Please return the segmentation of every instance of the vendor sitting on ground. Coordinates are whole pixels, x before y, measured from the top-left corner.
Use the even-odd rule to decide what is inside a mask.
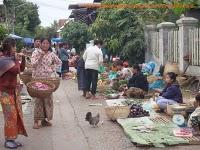
[[[123,66],[121,70],[120,77],[120,79],[127,79],[127,80],[131,78],[133,74],[132,71],[129,67],[129,66],[128,62],[124,61],[126,62],[123,62]]]
[[[188,122],[188,127],[193,127],[194,129],[194,126],[192,122],[193,117],[198,117],[199,116],[200,118],[200,93],[196,95],[195,100],[195,107],[196,107],[195,111],[191,114],[189,119]],[[200,121],[198,124],[200,125]]]
[[[116,61],[115,63],[114,61],[110,69],[112,72],[117,72],[118,70]]]
[[[166,85],[166,86],[162,91],[162,92],[159,90],[156,91],[159,92],[159,96],[156,98],[156,102],[160,108],[162,112],[163,111],[167,108],[168,103],[169,105],[177,103],[181,103],[183,102],[182,95],[181,91],[178,84],[176,80],[176,74],[172,72],[168,72],[166,75],[165,79]]]
[[[142,89],[142,90],[147,92],[148,90],[148,82],[146,76],[143,75],[141,71],[141,67],[140,69],[139,65],[133,65],[132,69],[134,70],[132,70],[133,76],[129,79],[128,84],[128,88],[133,87]]]

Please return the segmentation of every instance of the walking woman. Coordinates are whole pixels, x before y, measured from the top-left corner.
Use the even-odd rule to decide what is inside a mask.
[[[13,149],[22,146],[22,144],[18,142],[15,141],[19,133],[20,134],[26,136],[27,136],[27,133],[24,126],[23,120],[21,103],[20,96],[19,86],[17,82],[17,75],[22,71],[25,69],[25,58],[22,53],[18,53],[18,59],[20,56],[22,60],[21,63],[20,63],[16,56],[16,43],[14,39],[8,38],[6,39],[5,39],[3,43],[2,54],[0,57],[0,100],[3,111],[4,118],[5,122],[4,128],[5,140],[5,147],[8,148]]]
[[[85,63],[82,57],[82,56],[78,58],[77,65],[77,72],[78,86],[78,90],[84,91],[83,92],[83,97],[86,97],[86,76]]]
[[[57,56],[56,54],[50,51],[51,42],[50,39],[45,38],[41,40],[41,49],[34,51],[32,55],[31,62],[33,67],[33,71],[32,76],[34,79],[40,78],[47,78],[52,76],[52,75],[55,71],[57,66],[61,66],[62,62],[61,61]],[[44,99],[35,98],[34,117],[34,124],[33,128],[38,130],[42,124],[42,126],[49,126],[53,125],[48,121],[52,120],[53,116],[53,97],[52,95],[48,97],[47,97]],[[40,123],[41,120],[41,125],[39,123]]]
[[[62,66],[61,70],[62,74],[62,78],[65,79],[65,73],[69,72],[69,56],[67,52],[68,46],[68,45],[65,41],[62,45],[61,49],[60,50],[60,58],[62,62]]]

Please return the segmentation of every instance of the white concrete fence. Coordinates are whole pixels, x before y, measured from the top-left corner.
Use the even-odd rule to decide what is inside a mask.
[[[156,64],[162,65],[160,64],[164,65],[168,62],[174,62],[179,64],[179,68],[181,72],[183,72],[190,62],[190,64],[186,72],[186,74],[191,75],[200,76],[200,28],[196,26],[198,25],[198,20],[194,18],[190,17],[182,17],[182,18],[176,21],[176,24],[171,22],[163,22],[157,25],[147,25],[145,31],[146,47],[147,45],[145,57],[146,61],[154,61],[158,63]],[[187,57],[190,58],[188,62],[186,59]]]

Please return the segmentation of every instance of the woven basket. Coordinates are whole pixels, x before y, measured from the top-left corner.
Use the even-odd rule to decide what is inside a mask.
[[[177,63],[168,63],[170,62],[166,63],[164,71],[164,75],[165,75],[169,72],[173,72],[178,75],[180,74],[179,68]]]
[[[174,105],[167,105],[167,115],[172,116],[176,113],[175,112],[173,109]],[[185,110],[181,111],[181,114],[184,116],[186,116],[186,112],[184,111]],[[184,104],[178,104],[181,106],[185,106],[186,108],[186,105]]]
[[[97,90],[99,93],[104,93],[108,88],[109,90],[109,86],[107,85],[98,85]]]
[[[38,90],[33,88],[32,86],[35,82],[39,82],[37,81],[32,81],[28,83],[27,84],[27,90],[30,96],[33,97],[41,98],[41,99],[45,98],[49,96],[53,93],[55,89],[55,85],[51,83],[43,81],[40,81],[41,83],[46,84],[50,87],[49,88],[48,90]]]
[[[32,68],[32,67],[31,63],[26,63],[26,67],[28,68]]]
[[[24,84],[28,84],[26,83],[31,82],[32,78],[32,75],[28,74],[25,74],[23,73],[19,75],[21,80],[22,80]]]
[[[150,84],[156,81],[157,79],[158,81],[158,77],[154,76],[155,75],[151,75],[147,77],[148,84],[149,82]]]
[[[24,74],[28,75],[32,75],[33,68],[32,70],[32,68],[28,68],[24,70],[23,73]]]
[[[40,82],[43,81],[47,82],[51,84],[54,84],[55,86],[55,88],[53,92],[55,92],[58,88],[60,84],[60,78],[58,77],[51,77],[47,78],[37,78],[32,80],[32,81],[36,81]]]
[[[130,108],[127,106],[109,106],[105,107],[105,112],[106,114],[109,119],[114,121],[115,120],[121,118],[127,118],[130,112]]]

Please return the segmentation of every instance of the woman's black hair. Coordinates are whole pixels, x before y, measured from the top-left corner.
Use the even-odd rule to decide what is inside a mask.
[[[141,71],[141,69],[139,65],[135,64],[132,66],[132,68],[138,70],[136,71]]]
[[[34,39],[34,43],[36,40],[41,40],[41,38],[37,37],[35,37]]]
[[[100,45],[98,44],[103,45],[103,41],[98,39],[97,39],[95,40],[94,41],[94,45]]]
[[[172,81],[175,82],[176,80],[177,75],[173,72],[169,72],[165,75],[168,75],[170,79],[174,80]]]
[[[42,38],[41,41],[41,43],[46,40],[48,41],[50,45],[49,50],[50,51],[52,52],[51,43],[51,39],[47,38]]]
[[[196,101],[200,101],[200,93],[198,93],[195,97],[195,99]]]
[[[16,46],[16,42],[15,39],[11,38],[6,38],[3,42],[2,47],[2,51],[5,55],[6,52],[9,56],[11,53],[12,47],[15,47]]]

